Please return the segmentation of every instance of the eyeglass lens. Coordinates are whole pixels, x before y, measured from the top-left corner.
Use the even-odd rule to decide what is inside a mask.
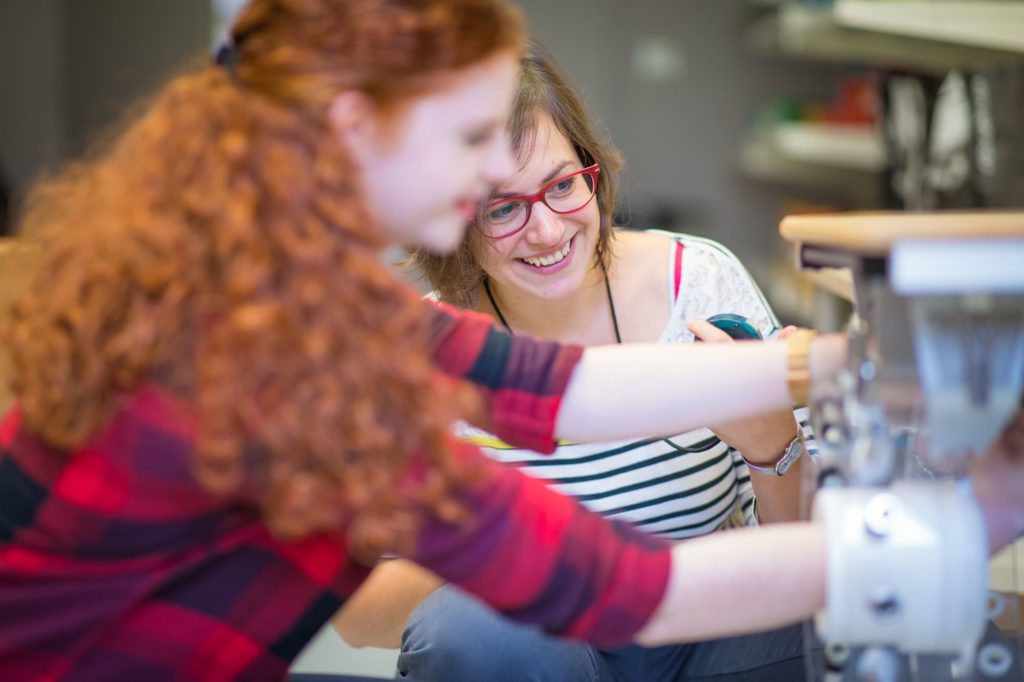
[[[569,213],[578,210],[587,204],[594,195],[595,183],[591,174],[581,172],[554,182],[545,191],[542,201],[555,213]],[[524,226],[530,216],[530,202],[524,198],[515,198],[488,206],[481,222],[481,226],[488,235],[499,236],[515,232]]]

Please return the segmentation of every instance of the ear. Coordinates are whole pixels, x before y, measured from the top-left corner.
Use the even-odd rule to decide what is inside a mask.
[[[350,151],[358,162],[373,152],[378,132],[378,112],[376,104],[368,94],[360,90],[346,90],[337,95],[329,105],[327,113],[329,125],[334,133]]]

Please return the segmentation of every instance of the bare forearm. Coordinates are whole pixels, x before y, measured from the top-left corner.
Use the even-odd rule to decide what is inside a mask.
[[[728,424],[714,428],[715,433],[739,452],[747,463],[773,468],[787,452],[790,445],[800,432],[797,421],[792,410],[786,409],[742,422]],[[800,517],[800,496],[804,466],[809,466],[807,457],[801,456],[783,476],[760,472],[749,466],[750,484],[757,501],[757,514],[761,524],[797,521]]]
[[[673,568],[665,597],[652,619],[637,636],[636,641],[646,646],[701,640],[764,630],[805,619],[824,605],[826,561],[824,529],[816,524],[781,524],[767,528],[728,531],[684,542],[673,548]]]
[[[442,580],[431,572],[409,561],[399,559],[385,562],[377,566],[369,577],[351,597],[332,619],[332,624],[340,636],[351,646],[360,647],[399,648],[409,616],[417,605],[443,584]]]
[[[790,407],[791,399],[787,389],[785,348],[781,342],[725,346],[708,344],[682,346],[641,344],[587,349],[568,386],[558,418],[557,434],[560,438],[588,442],[683,432],[700,426],[744,418],[771,410]]]

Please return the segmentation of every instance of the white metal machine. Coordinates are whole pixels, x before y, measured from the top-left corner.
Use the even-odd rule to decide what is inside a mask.
[[[816,476],[806,487],[813,493],[812,516],[825,524],[829,539],[827,607],[818,613],[808,640],[809,679],[824,682],[943,682],[947,680],[1022,682],[1022,557],[1009,550],[1010,582],[991,587],[987,541],[983,520],[965,473],[969,458],[981,454],[1020,407],[1024,367],[1024,212],[823,214],[821,215],[790,217],[782,221],[782,236],[798,245],[799,266],[810,270],[841,268],[852,272],[853,314],[849,328],[851,354],[846,372],[834,386],[814,388],[810,407],[821,454]]]

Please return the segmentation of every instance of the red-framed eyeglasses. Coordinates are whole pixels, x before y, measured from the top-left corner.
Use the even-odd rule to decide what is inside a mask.
[[[478,221],[478,227],[484,235],[492,239],[502,239],[516,234],[526,226],[532,213],[532,208],[535,203],[542,202],[552,211],[559,214],[568,214],[582,209],[592,200],[596,193],[598,176],[600,171],[600,166],[596,163],[588,167],[561,177],[547,184],[534,194],[513,196],[494,200],[486,204]]]

